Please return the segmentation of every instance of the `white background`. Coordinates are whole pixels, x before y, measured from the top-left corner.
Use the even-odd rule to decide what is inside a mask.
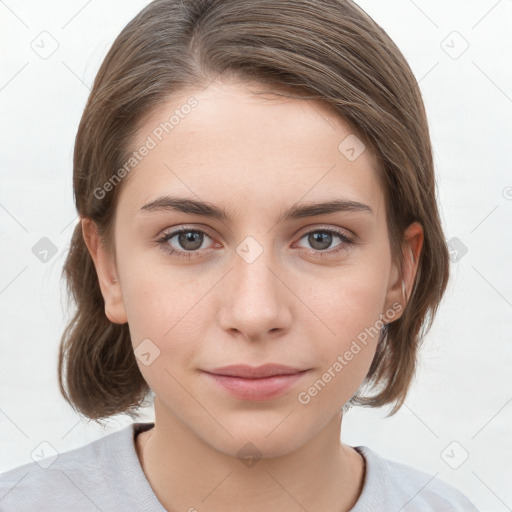
[[[458,487],[483,511],[512,511],[512,438],[511,434],[512,402],[511,374],[512,352],[511,219],[512,73],[511,0],[452,1],[440,0],[359,0],[359,4],[384,28],[401,49],[420,83],[430,122],[442,215],[447,241],[457,237],[467,248],[467,254],[452,263],[452,278],[435,323],[423,346],[418,374],[405,405],[395,417],[385,418],[386,410],[351,409],[344,419],[342,440],[351,445],[367,445],[381,455],[420,468]],[[72,150],[77,127],[95,73],[118,32],[148,1],[8,1],[0,3],[2,63],[0,71],[1,142],[0,165],[2,176],[0,195],[1,248],[0,305],[0,472],[31,461],[31,453],[41,441],[47,441],[61,452],[86,444],[131,422],[126,416],[110,420],[106,428],[80,420],[58,393],[56,370],[58,344],[66,319],[60,274],[76,217],[72,197]],[[58,42],[57,51],[44,60],[30,46],[43,30]],[[59,251],[45,264],[31,250],[42,237],[48,237]],[[150,421],[152,412],[146,410],[140,421]],[[468,458],[457,470],[449,467],[461,463],[467,452]]]

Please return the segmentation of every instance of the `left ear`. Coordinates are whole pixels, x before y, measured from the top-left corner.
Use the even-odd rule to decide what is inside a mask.
[[[399,268],[399,262],[394,262],[390,281],[390,285],[386,299],[386,306],[385,311],[392,310],[397,312],[397,303],[401,305],[400,315],[393,318],[395,320],[400,317],[407,304],[416,274],[420,255],[422,249],[424,237],[423,228],[418,222],[414,222],[404,232],[402,247],[403,258],[404,260],[402,269]]]

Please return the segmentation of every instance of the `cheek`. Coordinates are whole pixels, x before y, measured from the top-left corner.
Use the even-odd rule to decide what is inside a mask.
[[[174,372],[184,372],[191,367],[201,350],[201,342],[204,338],[204,326],[209,324],[206,320],[207,293],[217,280],[199,279],[191,272],[177,270],[166,266],[148,265],[146,261],[138,264],[134,257],[124,268],[126,275],[123,286],[123,295],[133,348],[137,357],[139,344],[144,343],[159,355],[151,365],[146,366],[138,359],[138,364],[145,379],[151,387],[162,379],[168,380],[165,369]]]
[[[297,401],[307,414],[313,411],[318,417],[326,421],[352,397],[358,389],[366,376],[374,356],[382,325],[380,320],[384,301],[383,282],[379,280],[378,275],[366,276],[365,280],[355,273],[350,276],[346,275],[323,289],[323,293],[311,294],[311,307],[322,320],[320,324],[315,316],[310,315],[307,328],[309,338],[316,341],[312,345],[318,369],[297,393]],[[322,335],[317,334],[321,324]]]
[[[123,283],[123,299],[130,325],[137,329],[137,336],[147,336],[151,333],[158,337],[162,337],[177,324],[182,329],[181,319],[186,316],[188,320],[194,306],[199,300],[207,283],[199,279],[197,273],[184,266],[180,268],[153,262],[141,250],[138,255],[132,250],[130,258],[118,263],[124,278]]]
[[[367,266],[358,268],[355,267],[340,269],[337,276],[327,280],[313,282],[301,290],[300,295],[307,298],[306,303],[314,314],[308,315],[308,321],[310,325],[319,323],[325,336],[330,337],[334,343],[328,345],[339,350],[343,349],[344,345],[366,329],[374,326],[384,312],[387,288],[387,275],[377,266]]]
[[[299,403],[304,404],[311,402],[328,410],[337,404],[342,405],[356,392],[368,371],[374,356],[382,327],[382,315],[384,311],[388,277],[384,268],[385,260],[379,264],[346,267],[337,272],[337,277],[323,281],[320,287],[318,280],[302,289],[301,293],[308,298],[307,304],[315,314],[308,314],[306,327],[308,338],[315,341],[312,346],[319,369],[301,390],[304,394],[298,396]]]

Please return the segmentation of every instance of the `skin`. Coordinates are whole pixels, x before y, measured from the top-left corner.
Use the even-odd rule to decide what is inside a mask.
[[[348,511],[358,500],[364,481],[364,460],[353,448],[340,441],[342,408],[362,384],[374,355],[378,336],[374,336],[307,405],[299,403],[296,394],[309,388],[350,346],[352,341],[396,304],[405,305],[401,277],[408,291],[412,285],[423,240],[422,226],[414,222],[403,234],[405,264],[402,276],[391,256],[383,191],[378,176],[377,162],[368,148],[352,162],[337,147],[352,131],[349,125],[318,101],[252,95],[255,84],[215,81],[205,90],[183,92],[153,112],[140,127],[134,149],[138,148],[155,127],[194,95],[199,104],[132,171],[121,190],[114,223],[115,253],[110,253],[100,244],[94,222],[82,219],[85,240],[96,266],[108,318],[117,323],[128,322],[134,349],[147,338],[161,351],[148,367],[137,360],[142,374],[155,394],[155,428],[136,437],[137,454],[148,480],[159,500],[167,510],[235,511],[298,510]],[[234,363],[258,365],[273,361],[311,370],[287,393],[269,401],[244,401],[234,398],[200,371]],[[141,206],[165,194],[204,200],[226,208],[232,216],[226,221],[172,211],[141,212]],[[370,205],[372,212],[339,212],[277,223],[280,213],[296,203],[313,203],[339,198],[348,199]],[[198,250],[175,237],[164,243],[178,250],[199,253],[191,260],[167,254],[154,240],[181,227],[209,230]],[[357,239],[351,246],[334,235],[324,247],[306,234],[332,228]],[[250,235],[263,251],[249,264],[235,250]],[[261,458],[249,468],[236,454],[248,441],[257,447]],[[343,251],[331,253],[344,244]]]

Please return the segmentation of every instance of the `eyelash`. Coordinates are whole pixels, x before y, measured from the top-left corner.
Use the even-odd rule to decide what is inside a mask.
[[[206,231],[202,229],[190,228],[185,227],[165,234],[155,241],[168,254],[181,258],[191,259],[200,256],[201,250],[191,251],[181,251],[172,248],[167,242],[176,236],[182,233],[202,233],[213,239],[213,237]],[[313,253],[317,257],[324,258],[323,254],[334,255],[347,250],[352,245],[356,243],[355,240],[349,237],[340,231],[330,228],[317,228],[302,234],[299,240],[300,240],[312,233],[328,233],[339,237],[342,242],[336,249],[328,251],[310,250],[300,248],[301,252],[305,250],[309,253]]]

